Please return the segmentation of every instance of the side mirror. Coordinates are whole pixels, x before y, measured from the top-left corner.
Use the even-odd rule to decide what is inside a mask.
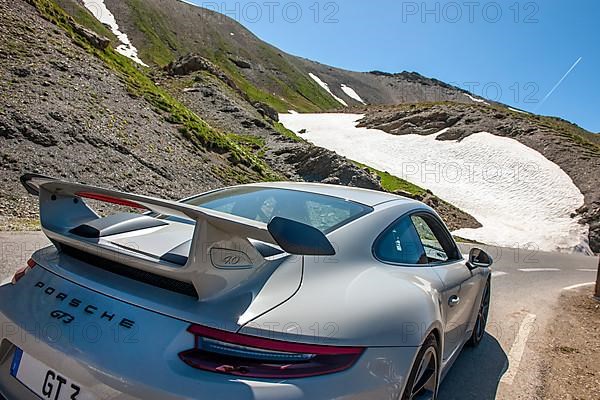
[[[287,253],[297,255],[326,256],[335,255],[335,250],[325,235],[319,230],[306,224],[280,217],[274,217],[268,225],[268,231],[280,247]]]
[[[484,251],[478,248],[472,248],[469,254],[469,258],[467,263],[467,267],[471,270],[478,268],[485,268],[489,267],[493,264],[493,260],[491,256]]]

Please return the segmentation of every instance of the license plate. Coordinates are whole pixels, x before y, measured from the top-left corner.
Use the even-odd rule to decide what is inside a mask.
[[[43,399],[60,400],[89,400],[94,398],[90,393],[86,393],[85,389],[78,383],[69,378],[63,374],[49,367],[45,364],[17,348],[14,355],[10,370],[10,374],[18,380],[29,389]]]

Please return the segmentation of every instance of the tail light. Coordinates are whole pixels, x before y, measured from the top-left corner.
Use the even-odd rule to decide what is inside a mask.
[[[36,264],[34,260],[30,258],[27,262],[27,265],[19,269],[15,272],[11,281],[13,285],[15,284],[33,268],[37,265]]]
[[[86,198],[103,202],[110,203],[127,207],[141,209],[147,209],[147,207],[133,201],[125,199],[121,199],[117,197],[97,193],[89,192],[77,192],[76,195],[83,198]]]
[[[223,331],[197,325],[192,325],[187,330],[195,336],[195,348],[182,352],[178,355],[185,363],[194,368],[214,372],[246,377],[286,379],[322,375],[346,370],[354,364],[363,352],[365,348],[301,344],[269,339]]]

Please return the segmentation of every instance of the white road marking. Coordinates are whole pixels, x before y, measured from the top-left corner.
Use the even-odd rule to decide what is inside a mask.
[[[492,277],[498,277],[506,275],[508,275],[508,273],[507,272],[499,271],[493,271],[492,273]]]
[[[520,364],[525,350],[529,335],[533,329],[536,318],[535,314],[528,313],[524,318],[520,326],[520,327],[508,356],[509,367],[502,377],[500,381],[509,385],[512,385],[515,378],[519,370]]]
[[[596,272],[599,270],[595,269],[577,269],[577,271],[586,272]]]
[[[596,284],[596,282],[588,282],[586,283],[576,284],[571,286],[565,287],[562,290],[566,291],[575,289],[588,286],[592,286]]]
[[[560,271],[560,269],[556,268],[525,268],[521,269],[518,269],[519,271],[524,272],[553,272]]]

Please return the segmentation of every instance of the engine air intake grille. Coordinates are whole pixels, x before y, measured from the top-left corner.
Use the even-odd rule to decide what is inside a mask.
[[[70,256],[102,270],[163,289],[188,296],[198,299],[198,294],[193,284],[181,281],[149,272],[131,267],[127,265],[109,260],[103,257],[88,253],[67,245],[61,244],[61,251]]]

